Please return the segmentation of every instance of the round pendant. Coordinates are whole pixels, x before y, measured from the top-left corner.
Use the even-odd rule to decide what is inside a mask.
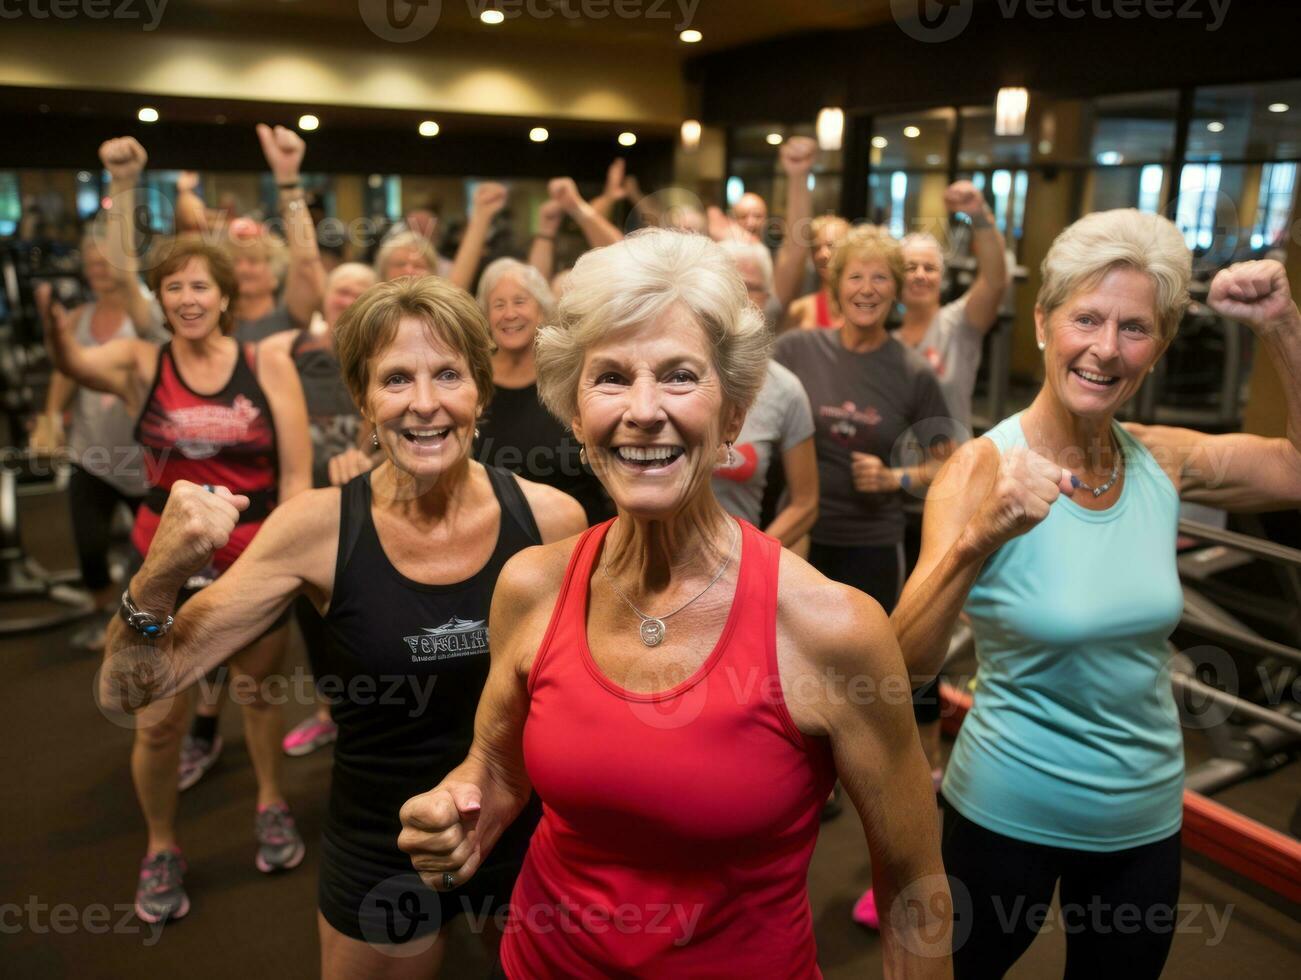
[[[666,630],[665,625],[660,619],[653,618],[642,621],[640,629],[641,641],[648,647],[654,647],[662,643]]]

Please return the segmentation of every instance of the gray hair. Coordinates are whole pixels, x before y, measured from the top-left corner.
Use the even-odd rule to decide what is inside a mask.
[[[771,341],[762,314],[751,304],[742,281],[726,251],[706,236],[661,229],[642,229],[616,244],[586,252],[574,267],[569,284],[552,318],[537,332],[536,361],[539,397],[555,417],[567,425],[577,416],[577,392],[586,350],[615,332],[652,322],[673,308],[683,309],[700,325],[709,339],[725,400],[742,409],[748,409],[764,381]]]
[[[373,285],[377,280],[377,274],[371,266],[358,262],[344,262],[332,269],[327,276],[325,286],[327,292],[341,279],[347,276],[357,276],[366,280],[366,289]]]
[[[771,252],[763,245],[756,242],[726,241],[719,244],[737,266],[744,262],[750,262],[758,267],[768,295],[772,296],[775,291],[774,270]]]
[[[424,236],[412,231],[404,231],[391,236],[381,244],[374,261],[374,270],[379,280],[386,280],[386,269],[395,252],[401,249],[414,249],[420,252],[426,263],[430,274],[436,274],[438,269],[438,257],[433,245]]]
[[[1191,275],[1191,255],[1182,235],[1170,219],[1132,209],[1115,209],[1086,215],[1062,231],[1053,242],[1041,266],[1042,283],[1035,303],[1048,316],[1078,290],[1096,283],[1115,267],[1128,267],[1148,276],[1156,287],[1155,313],[1163,345],[1172,341],[1189,300],[1188,286]]]
[[[900,240],[900,248],[906,250],[911,247],[921,247],[934,249],[940,260],[940,268],[942,272],[946,264],[944,249],[940,241],[933,235],[928,232],[914,232],[906,235]]]
[[[480,278],[476,298],[482,310],[487,316],[489,297],[503,278],[513,278],[535,299],[539,306],[544,319],[550,316],[555,307],[556,301],[551,289],[545,278],[538,269],[513,258],[498,258],[490,263],[484,270]]]

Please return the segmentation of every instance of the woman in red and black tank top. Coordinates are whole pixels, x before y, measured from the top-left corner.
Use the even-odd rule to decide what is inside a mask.
[[[881,607],[858,591],[831,582],[756,528],[727,516],[713,496],[711,473],[727,456],[766,371],[767,332],[726,252],[703,237],[649,230],[580,258],[553,322],[538,333],[537,364],[540,398],[573,428],[619,516],[573,539],[521,552],[500,573],[490,623],[493,657],[468,757],[435,788],[404,805],[401,845],[427,885],[453,893],[478,874],[502,831],[535,788],[544,812],[517,881],[500,963],[510,980],[635,977],[819,976],[806,880],[821,809],[837,773],[863,821],[879,892],[902,911],[885,926],[887,973],[948,976],[949,894],[940,859],[933,793],[911,716],[908,680],[898,647]]]
[[[146,481],[151,489],[137,515],[131,541],[141,556],[148,552],[171,486],[179,479],[229,487],[250,497],[250,505],[206,575],[220,574],[248,544],[273,505],[310,485],[310,450],[302,392],[292,363],[286,355],[243,348],[228,335],[234,324],[231,312],[238,290],[231,263],[221,250],[197,241],[178,241],[150,276],[174,340],[161,348],[140,339],[120,339],[95,348],[81,348],[70,335],[57,334],[50,344],[61,369],[89,388],[117,394],[138,417],[136,433],[145,450]],[[188,695],[175,698],[165,719],[136,730],[131,769],[148,828],[148,844],[136,896],[136,913],[149,922],[184,916],[190,906],[180,881],[184,867],[175,836],[178,754],[191,703]],[[246,738],[258,782],[257,865],[263,870],[295,866],[302,858],[302,846],[277,783],[282,723],[279,705],[261,702],[262,683],[283,660],[285,628],[270,631],[230,659],[233,671],[254,681],[244,711]]]

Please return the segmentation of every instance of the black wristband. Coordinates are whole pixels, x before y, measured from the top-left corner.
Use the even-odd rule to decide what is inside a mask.
[[[302,184],[298,181],[292,181],[294,182],[281,183],[277,183],[277,187],[281,190],[292,190],[299,189]]]

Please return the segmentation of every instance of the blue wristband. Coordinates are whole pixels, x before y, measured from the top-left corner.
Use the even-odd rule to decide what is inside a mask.
[[[910,490],[911,480],[908,470],[904,470],[899,479],[900,489],[906,491]]]

